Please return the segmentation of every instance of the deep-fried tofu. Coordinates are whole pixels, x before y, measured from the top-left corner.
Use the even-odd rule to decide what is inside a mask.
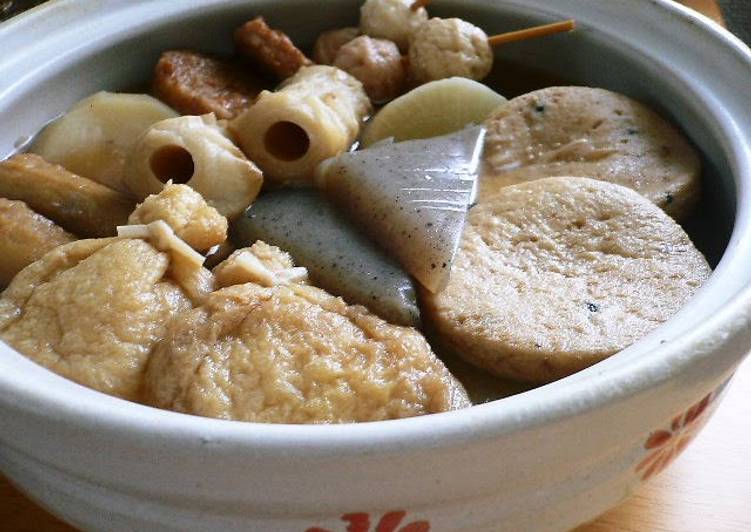
[[[188,50],[165,51],[156,66],[153,87],[154,94],[161,100],[182,114],[191,115],[201,115],[213,112],[220,119],[231,119],[249,106],[264,87],[261,81],[251,74],[246,67],[235,62],[221,59]]]
[[[144,378],[144,400],[153,406],[201,416],[256,422],[291,423],[339,423],[393,419],[458,409],[471,406],[466,392],[435,355],[422,335],[413,328],[389,325],[360,306],[351,306],[317,288],[293,283],[267,287],[248,283],[222,289],[209,295],[201,306],[174,319],[149,361]]]
[[[87,239],[59,247],[22,271],[0,297],[0,339],[37,363],[67,378],[96,390],[129,400],[139,400],[143,371],[153,348],[165,335],[166,325],[174,315],[190,309],[192,304],[181,288],[170,277],[170,254],[159,251],[143,239]]]
[[[21,201],[12,201],[0,197],[0,258],[0,288],[8,285],[18,272],[41,257],[55,247],[74,241],[74,237],[43,216],[29,209],[27,205]]]
[[[293,75],[303,66],[311,65],[312,63],[292,42],[287,35],[280,31],[271,29],[262,17],[256,17],[246,23],[235,31],[234,36],[235,46],[239,54],[253,61],[257,66],[281,79],[285,79]]]
[[[173,229],[176,235],[196,250],[205,251],[224,242],[227,238],[228,220],[205,202],[202,196],[187,185],[167,185],[159,194],[148,196],[133,212],[128,220],[128,224],[148,224],[157,220],[163,220]]]
[[[224,287],[252,282],[264,286],[270,287],[275,285],[292,283],[307,284],[308,280],[308,273],[305,267],[296,267],[290,255],[277,247],[269,245],[259,240],[250,247],[239,249],[233,253],[213,270],[217,286]]]
[[[23,201],[34,211],[52,220],[65,229],[83,238],[114,236],[117,227],[126,223],[135,203],[130,197],[100,184],[67,171],[61,166],[49,163],[37,155],[28,153],[16,155],[0,163],[0,196],[10,199]]]

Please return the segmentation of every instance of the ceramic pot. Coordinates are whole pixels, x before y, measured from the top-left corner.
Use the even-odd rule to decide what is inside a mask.
[[[497,53],[576,82],[621,91],[649,104],[680,125],[705,156],[705,197],[700,219],[689,229],[716,267],[714,275],[678,315],[637,344],[584,372],[529,392],[462,411],[403,420],[342,426],[293,426],[227,422],[160,411],[99,394],[46,371],[4,345],[0,345],[0,470],[33,498],[74,525],[87,530],[345,531],[564,530],[590,519],[621,501],[633,488],[669,464],[709,417],[732,373],[751,345],[751,107],[746,99],[751,80],[751,52],[735,38],[705,18],[666,0],[596,2],[579,0],[443,1],[430,7],[435,16],[463,16],[491,33],[561,18],[577,18],[581,29],[575,34],[506,46]],[[57,0],[0,25],[0,156],[10,153],[14,146],[77,100],[96,91],[136,87],[146,82],[161,50],[187,46],[206,51],[229,52],[231,29],[258,13],[302,43],[310,43],[320,31],[356,23],[358,1],[184,0],[177,1]]]

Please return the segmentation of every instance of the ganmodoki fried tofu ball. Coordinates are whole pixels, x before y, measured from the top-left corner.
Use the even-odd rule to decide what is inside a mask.
[[[389,101],[402,93],[406,83],[406,70],[402,56],[396,44],[384,39],[377,39],[363,35],[352,40],[341,47],[335,57],[334,65],[352,75],[362,83],[366,93],[371,100],[377,103]]]
[[[227,239],[228,221],[217,210],[207,204],[201,195],[190,187],[186,185],[167,184],[159,194],[150,195],[133,211],[128,220],[130,225],[148,224],[157,220],[163,220],[174,230],[178,237],[195,249],[200,251],[204,251],[221,244]]]
[[[332,65],[339,50],[343,45],[356,38],[361,33],[358,27],[345,27],[323,32],[317,38],[313,50],[313,59],[317,64],[328,65]]]
[[[427,11],[422,7],[414,11],[410,10],[414,0],[367,0],[361,8],[360,29],[363,34],[373,37],[387,39],[395,42],[401,51],[406,51],[410,45],[410,36],[421,24],[428,20]]]
[[[458,18],[443,19],[439,18],[432,18],[419,26],[412,35],[409,48],[409,73],[413,82],[419,84],[455,76],[481,80],[490,72],[493,62],[493,53],[484,30]]]

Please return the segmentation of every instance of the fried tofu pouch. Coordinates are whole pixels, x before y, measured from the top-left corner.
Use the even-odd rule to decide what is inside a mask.
[[[159,251],[142,239],[113,239],[82,240],[59,247],[19,273],[0,299],[0,338],[29,358],[64,377],[99,391],[129,400],[138,400],[143,369],[153,347],[164,335],[166,323],[177,313],[192,308],[191,302],[178,285],[166,277],[170,262],[168,254]]]
[[[119,228],[120,238],[83,240],[58,247],[20,272],[0,298],[0,339],[41,365],[80,384],[123,399],[137,401],[141,400],[141,383],[144,369],[154,347],[165,335],[167,323],[175,316],[189,310],[213,289],[213,275],[201,266],[203,257],[178,238],[173,229],[161,218],[148,224]],[[190,207],[170,203],[169,198],[174,199],[175,189],[168,187],[164,197],[151,198],[150,206],[159,206],[163,218],[179,220],[178,214],[186,209],[201,213],[210,209],[203,200],[192,202]],[[191,230],[190,235],[202,241],[199,232]],[[146,210],[140,210],[140,216],[146,216]],[[182,231],[186,228],[178,225],[177,230]]]
[[[470,405],[466,392],[432,352],[424,338],[412,328],[390,325],[359,306],[352,306],[318,288],[294,283],[264,287],[251,282],[222,289],[208,296],[204,305],[172,321],[165,341],[155,351],[145,375],[145,399],[153,406],[202,416],[245,421],[279,423],[343,423],[401,418],[461,408]]]

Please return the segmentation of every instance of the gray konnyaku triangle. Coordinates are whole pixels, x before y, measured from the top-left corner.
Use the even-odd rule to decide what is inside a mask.
[[[318,171],[317,184],[348,218],[358,225],[374,240],[401,263],[403,268],[431,292],[441,291],[447,283],[452,262],[461,237],[468,208],[474,200],[485,128],[474,126],[446,136],[395,143],[382,142],[368,149],[347,153],[322,163]]]

